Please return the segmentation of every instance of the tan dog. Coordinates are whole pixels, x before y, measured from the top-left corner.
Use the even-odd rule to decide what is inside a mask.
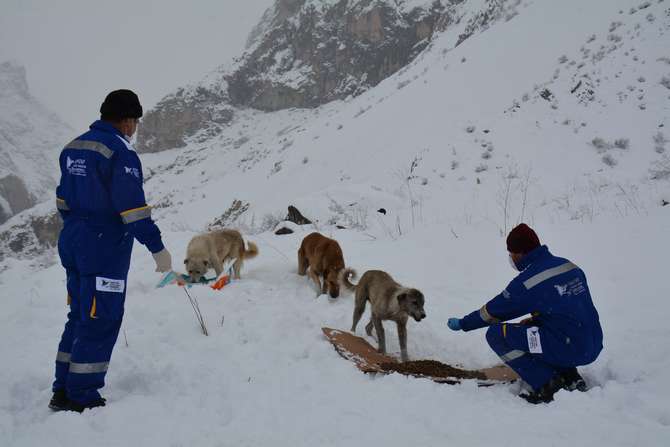
[[[244,260],[255,257],[258,253],[258,247],[252,242],[248,242],[248,250],[245,250],[244,240],[239,232],[235,230],[215,230],[192,238],[187,247],[187,256],[184,262],[187,272],[193,282],[198,282],[211,267],[215,270],[217,277],[223,272],[224,263],[231,259],[236,259],[233,265],[234,279],[240,279],[240,272]]]
[[[406,326],[409,315],[418,322],[425,318],[424,304],[425,300],[423,294],[417,289],[404,287],[393,280],[391,276],[385,272],[377,270],[371,270],[364,273],[357,285],[351,283],[349,278],[355,278],[356,274],[353,269],[346,269],[341,272],[340,279],[345,288],[355,292],[355,304],[351,332],[355,333],[356,327],[365,310],[367,300],[371,303],[371,320],[366,326],[366,333],[371,337],[373,325],[376,331],[378,342],[378,352],[386,353],[385,333],[381,320],[391,320],[396,321],[402,361],[408,361],[407,346],[407,331]]]
[[[314,232],[305,237],[302,242],[298,254],[298,274],[303,275],[307,274],[314,282],[321,294],[329,293],[332,298],[337,298],[340,292],[339,273],[344,269],[345,265],[342,251],[337,241],[326,237],[316,232]],[[321,284],[319,276],[323,277],[323,284]],[[306,272],[309,266],[309,273]]]

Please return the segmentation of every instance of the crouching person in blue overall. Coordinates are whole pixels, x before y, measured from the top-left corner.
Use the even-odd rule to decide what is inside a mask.
[[[110,92],[101,106],[101,119],[90,125],[90,130],[68,144],[61,152],[60,161],[61,178],[57,190],[57,207],[65,222],[58,241],[59,254],[66,273],[67,297],[70,309],[57,353],[53,394],[49,407],[54,410],[72,410],[81,412],[85,409],[106,405],[98,390],[104,386],[104,380],[122,321],[132,246],[135,238],[150,250],[156,262],[156,272],[166,272],[172,269],[170,254],[163,245],[160,231],[151,218],[151,210],[145,200],[141,162],[128,141],[136,131],[142,108],[136,95],[127,89]]]
[[[597,311],[592,301],[584,272],[568,260],[554,256],[545,245],[541,245],[537,234],[525,224],[520,224],[511,231],[506,240],[512,266],[521,273],[498,295],[479,309],[460,319],[450,318],[447,325],[452,329],[468,331],[488,326],[486,337],[491,347],[533,390],[520,396],[532,403],[551,402],[555,393],[561,389],[586,391],[586,384],[575,367],[594,362],[602,349],[603,335]],[[532,316],[518,324],[503,323],[528,314]]]

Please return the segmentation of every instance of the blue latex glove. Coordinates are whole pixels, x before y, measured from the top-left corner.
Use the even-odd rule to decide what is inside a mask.
[[[449,318],[447,324],[450,329],[454,331],[458,331],[462,329],[461,326],[461,320],[458,318]]]

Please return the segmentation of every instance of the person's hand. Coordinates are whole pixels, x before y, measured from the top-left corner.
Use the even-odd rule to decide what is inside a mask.
[[[156,267],[155,271],[158,272],[163,273],[167,272],[172,271],[172,259],[170,254],[168,250],[165,248],[157,253],[153,253],[152,255],[156,263]]]
[[[447,324],[450,329],[454,331],[458,331],[462,329],[461,326],[461,320],[458,318],[449,318]]]

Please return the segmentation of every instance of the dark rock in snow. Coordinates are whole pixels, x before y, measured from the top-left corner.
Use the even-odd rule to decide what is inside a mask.
[[[288,214],[285,220],[292,222],[298,225],[302,225],[311,224],[312,222],[301,214],[301,212],[295,207],[291,205],[288,208]]]

